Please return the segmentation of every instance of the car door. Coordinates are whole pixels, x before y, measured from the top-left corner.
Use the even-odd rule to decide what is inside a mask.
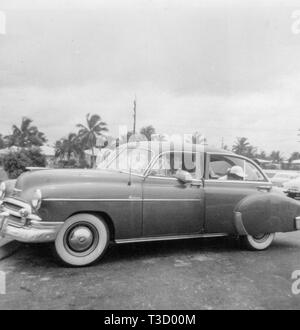
[[[143,185],[143,237],[157,237],[167,235],[176,235],[197,233],[202,231],[204,223],[204,191],[200,166],[201,162],[199,154],[184,152],[168,152],[160,155],[153,165],[145,179]],[[185,184],[175,179],[176,171],[180,169],[188,172],[193,176],[193,181]]]
[[[234,155],[216,154],[208,154],[206,166],[207,169],[205,179],[206,216],[205,228],[205,232],[210,233],[235,233],[234,218],[234,210],[238,203],[248,195],[256,193],[268,193],[272,189],[272,185],[256,164],[246,159]],[[228,171],[234,167],[240,167],[244,175],[241,179],[227,177]]]

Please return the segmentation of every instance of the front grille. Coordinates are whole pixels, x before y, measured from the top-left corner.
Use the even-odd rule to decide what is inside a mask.
[[[17,216],[10,215],[8,219],[9,220],[9,224],[14,226],[17,227],[22,227],[24,224],[21,219],[20,217],[15,217]]]
[[[3,207],[7,209],[8,210],[15,211],[13,212],[18,212],[23,208],[18,205],[16,205],[14,204],[6,201],[3,203]]]
[[[21,209],[26,209],[30,215],[32,213],[31,208],[29,204],[23,201],[21,201],[17,199],[12,198],[8,198],[6,199],[5,199],[2,205],[3,210],[7,212],[12,216],[20,219],[21,217],[20,213],[19,213]]]

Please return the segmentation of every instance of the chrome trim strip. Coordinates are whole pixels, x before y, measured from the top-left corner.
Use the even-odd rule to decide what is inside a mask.
[[[248,233],[244,226],[242,217],[242,213],[240,212],[235,212],[234,217],[234,222],[237,233],[242,236],[247,236],[248,234]]]
[[[195,201],[199,202],[201,201],[200,197],[199,199],[144,199],[143,201],[148,202],[159,201],[163,201],[161,202],[166,201],[176,202],[179,201]]]
[[[176,240],[191,239],[202,238],[206,238],[223,237],[228,236],[228,234],[222,233],[217,233],[213,234],[199,234],[181,235],[171,236],[151,237],[147,237],[128,239],[121,239],[115,240],[115,243],[120,244],[132,243],[145,242],[163,241]]]
[[[44,201],[61,201],[80,202],[133,202],[131,201],[137,202],[141,202],[145,201],[146,202],[159,201],[163,202],[164,201],[170,201],[174,202],[183,201],[195,201],[199,202],[201,200],[199,199],[158,199],[160,198],[154,199],[147,199],[137,198],[117,199],[79,199],[73,198],[75,199],[69,198],[71,199],[65,198],[47,198],[49,199],[44,199]]]
[[[130,202],[135,201],[142,201],[142,199],[140,198],[136,198],[118,199],[92,199],[68,198],[46,198],[42,200],[45,201],[68,201],[73,202],[71,201],[78,202],[101,202],[99,201],[106,202],[116,202],[114,201],[121,202],[126,201]]]
[[[211,182],[216,183],[234,183],[241,184],[250,183],[255,184],[266,185],[267,188],[267,184],[270,184],[270,188],[272,188],[272,184],[271,182],[263,181],[252,181],[234,180],[226,180],[210,179],[206,179],[205,182],[207,183]]]

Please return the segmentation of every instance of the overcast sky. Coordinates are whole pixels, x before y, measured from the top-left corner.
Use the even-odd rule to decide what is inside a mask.
[[[210,144],[220,146],[222,137],[230,147],[237,136],[247,136],[252,144],[266,151],[278,149],[287,154],[300,149],[296,132],[300,127],[300,34],[292,33],[292,25],[296,26],[295,10],[300,10],[300,1],[237,1],[187,0],[177,1],[133,0],[107,1],[91,0],[73,1],[55,0],[0,0],[0,10],[6,15],[6,35],[0,33],[0,133],[8,134],[12,124],[21,122],[21,116],[29,116],[47,136],[51,143],[74,130],[75,124],[83,121],[86,113],[99,113],[108,124],[111,134],[117,134],[118,125],[132,125],[132,102],[136,94],[138,110],[138,128],[151,123],[159,132],[167,134],[201,132],[206,135]]]

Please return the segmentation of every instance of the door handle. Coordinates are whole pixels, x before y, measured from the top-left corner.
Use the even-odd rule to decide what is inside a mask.
[[[262,191],[269,192],[272,188],[272,186],[258,186],[257,189],[258,191]]]

